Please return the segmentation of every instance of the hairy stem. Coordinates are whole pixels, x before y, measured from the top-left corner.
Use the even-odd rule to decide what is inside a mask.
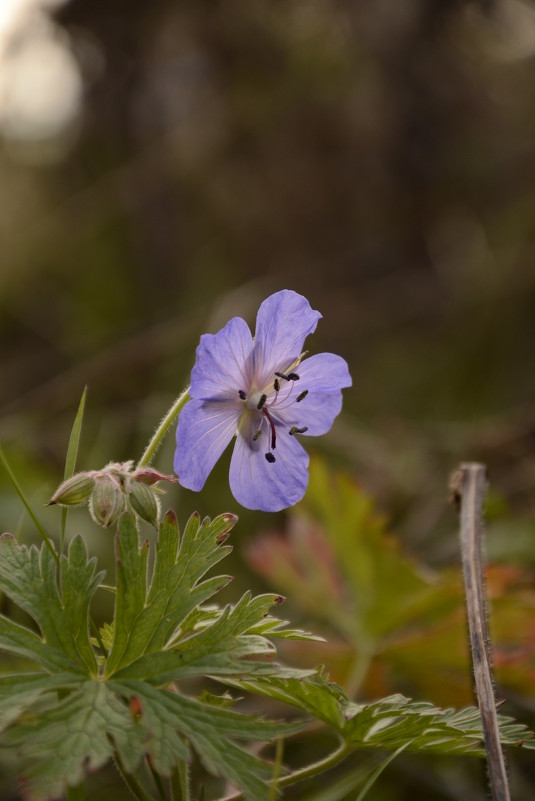
[[[148,762],[150,771],[158,791],[161,801],[168,801],[168,799],[162,780],[160,776],[154,769],[149,759]]]
[[[180,760],[177,767],[174,770],[171,776],[170,781],[172,801],[190,801],[189,767],[187,762],[183,760]]]
[[[451,488],[460,510],[460,527],[461,553],[464,577],[467,613],[473,665],[475,692],[481,715],[487,759],[490,790],[493,801],[510,801],[510,796],[504,758],[501,745],[495,699],[486,611],[486,602],[483,572],[483,541],[484,537],[482,511],[486,485],[486,468],[483,464],[470,463],[461,465],[452,477]]]
[[[181,410],[189,399],[189,386],[175,401],[161,421],[150,440],[143,454],[138,463],[137,467],[145,467],[149,465],[160,446],[170,427],[177,418]]]

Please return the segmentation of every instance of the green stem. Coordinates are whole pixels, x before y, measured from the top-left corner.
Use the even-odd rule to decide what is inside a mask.
[[[161,421],[159,425],[148,444],[141,458],[138,463],[137,467],[145,467],[149,465],[162,442],[168,430],[175,420],[186,403],[189,399],[189,386],[175,401]]]
[[[282,765],[284,746],[284,742],[283,738],[278,738],[276,742],[276,749],[270,793],[269,801],[276,801],[277,794],[277,784]]]
[[[170,782],[172,801],[190,801],[190,794],[189,773],[188,764],[185,760],[180,760],[177,766],[171,775]]]
[[[156,772],[151,763],[150,760],[147,760],[151,774],[157,788],[161,801],[169,801],[161,778],[157,772]]]
[[[314,777],[335,766],[345,759],[345,758],[353,749],[343,741],[337,749],[325,758],[293,772],[283,777],[277,781],[277,787],[285,787],[306,779]]]
[[[35,515],[28,502],[19,483],[9,465],[1,448],[0,449],[0,458],[5,468],[16,491],[44,541],[52,554],[56,564],[59,564],[59,558],[51,541],[45,530]]]
[[[78,785],[74,786],[66,785],[66,797],[67,801],[85,801],[85,796],[84,783],[82,780]]]
[[[152,794],[148,793],[134,775],[127,772],[124,767],[118,753],[115,751],[113,757],[117,768],[124,782],[134,797],[140,801],[158,801]]]
[[[312,778],[337,765],[352,751],[351,747],[345,743],[341,743],[339,747],[329,755],[323,759],[295,771],[279,779],[275,783],[277,789],[288,786],[307,779]],[[244,796],[241,792],[225,798],[220,801],[244,801]]]

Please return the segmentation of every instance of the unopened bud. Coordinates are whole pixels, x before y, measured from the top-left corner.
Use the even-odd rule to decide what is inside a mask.
[[[95,484],[95,480],[90,473],[85,472],[81,472],[68,479],[60,485],[50,500],[47,505],[51,505],[58,504],[66,506],[74,506],[81,505],[87,501],[93,490]]]
[[[159,513],[159,505],[156,497],[154,493],[147,484],[143,483],[132,482],[129,491],[129,500],[134,511],[138,516],[150,523],[156,527],[158,525]]]
[[[113,522],[124,508],[124,497],[120,485],[109,474],[99,475],[95,480],[95,486],[89,502],[89,507],[92,518],[99,525],[107,527]]]
[[[132,474],[133,481],[149,485],[152,485],[160,481],[166,481],[174,483],[178,483],[178,479],[174,476],[161,473],[150,467],[144,467],[140,468],[137,468]]]

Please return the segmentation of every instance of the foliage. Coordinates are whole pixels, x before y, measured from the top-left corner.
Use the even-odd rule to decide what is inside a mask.
[[[174,682],[193,676],[303,675],[278,666],[271,658],[275,649],[267,638],[308,636],[288,629],[268,614],[270,607],[281,603],[281,596],[245,594],[236,605],[218,609],[202,605],[229,581],[229,576],[204,577],[205,573],[231,551],[225,541],[236,520],[232,514],[201,522],[197,514],[189,520],[180,539],[176,516],[169,511],[160,527],[151,580],[147,582],[148,543],[139,544],[136,526],[128,513],[121,517],[116,538],[117,576],[114,624],[100,637],[111,643],[109,649],[98,648],[88,633],[89,605],[101,578],[80,537],[73,538],[67,554],[60,557],[59,576],[50,550],[46,546],[26,548],[6,533],[0,540],[0,588],[37,622],[41,635],[1,615],[0,620],[0,648],[32,662],[34,670],[2,677],[0,685],[1,720],[6,742],[21,748],[26,796],[37,800],[58,796],[64,784],[77,785],[86,769],[96,769],[113,755],[126,772],[136,771],[145,756],[162,776],[169,776],[179,761],[188,758],[190,744],[210,771],[227,776],[251,799],[267,798],[269,767],[236,744],[235,740],[269,740],[295,730],[301,725],[270,722],[184,695]]]
[[[320,672],[314,676],[299,680],[294,679],[262,678],[231,683],[236,686],[288,703],[308,712],[333,727],[339,734],[349,749],[362,748],[380,748],[395,750],[401,747],[408,751],[483,755],[481,719],[478,709],[471,707],[459,711],[438,708],[430,703],[412,701],[399,694],[390,696],[374,702],[357,704],[350,701],[341,688],[328,682]],[[500,730],[502,743],[535,749],[535,741],[526,726],[515,722],[511,717],[500,716]]]
[[[159,776],[170,776],[194,749],[208,770],[237,784],[249,800],[268,799],[270,766],[235,742],[269,741],[300,729],[304,722],[274,722],[229,709],[229,698],[220,700],[206,692],[198,698],[184,694],[183,680],[201,676],[215,678],[239,689],[292,705],[302,712],[335,728],[345,744],[343,757],[355,749],[406,749],[422,752],[481,754],[481,728],[478,712],[474,708],[460,712],[439,709],[428,703],[416,703],[398,695],[367,704],[353,704],[339,686],[329,682],[323,674],[285,668],[274,661],[273,638],[313,640],[313,635],[291,629],[268,612],[282,601],[281,596],[244,594],[238,603],[221,608],[205,603],[228,583],[228,575],[204,576],[232,550],[225,542],[237,518],[227,513],[210,521],[193,514],[180,537],[175,514],[169,511],[161,524],[149,581],[150,545],[140,542],[133,516],[121,516],[115,541],[116,559],[115,615],[113,622],[103,627],[96,639],[89,636],[89,605],[104,574],[96,571],[96,558],[88,558],[83,538],[75,537],[57,565],[48,546],[26,548],[7,533],[0,540],[0,588],[38,624],[40,634],[4,616],[0,616],[0,649],[34,664],[32,670],[0,678],[0,720],[6,744],[20,748],[23,765],[25,797],[40,801],[58,796],[64,785],[77,786],[87,769],[95,770],[113,757],[125,774],[135,773],[146,757]],[[531,745],[526,727],[502,718],[503,743]]]

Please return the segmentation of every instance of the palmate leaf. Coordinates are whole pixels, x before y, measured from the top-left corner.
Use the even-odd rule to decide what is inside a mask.
[[[89,603],[102,574],[96,574],[94,560],[88,558],[82,539],[73,539],[67,556],[60,557],[59,567],[44,545],[41,549],[21,547],[9,534],[0,539],[0,588],[37,621],[40,633],[0,616],[0,649],[32,661],[37,669],[31,673],[0,677],[0,730],[5,744],[17,746],[25,769],[21,782],[26,798],[41,801],[59,796],[66,785],[78,785],[86,769],[96,769],[115,754],[126,772],[135,772],[145,757],[162,776],[168,776],[195,748],[208,770],[229,777],[251,801],[268,800],[270,767],[236,743],[241,740],[270,740],[298,729],[301,724],[272,722],[246,716],[204,698],[199,700],[183,695],[170,681],[189,675],[223,675],[240,678],[264,673],[288,678],[310,673],[280,668],[271,658],[275,651],[267,636],[308,638],[305,633],[284,629],[284,623],[268,614],[271,607],[282,602],[279,595],[245,596],[235,605],[222,608],[202,604],[229,581],[227,577],[204,578],[206,572],[231,550],[223,543],[236,519],[230,515],[202,521],[194,514],[180,537],[174,513],[167,513],[161,525],[151,578],[147,572],[149,545],[141,544],[132,517],[122,516],[116,539],[117,569],[115,620],[104,626],[106,652],[97,656],[97,643],[88,637]]]
[[[367,748],[396,750],[404,745],[409,751],[421,752],[448,753],[484,756],[483,735],[479,710],[473,706],[459,711],[438,708],[427,702],[415,702],[401,695],[395,695],[367,704],[352,704],[339,686],[328,682],[319,672],[313,677],[302,680],[265,677],[236,681],[224,681],[227,684],[291,704],[333,726],[350,748]],[[499,716],[501,742],[505,745],[535,749],[535,737],[527,727],[506,716]]]
[[[160,528],[151,587],[147,593],[147,568],[148,544],[144,543],[139,550],[137,531],[133,519],[126,514],[121,518],[116,540],[117,562],[117,591],[113,644],[105,667],[108,677],[145,654],[156,652],[166,645],[182,620],[197,606],[212,596],[230,581],[228,576],[215,577],[199,583],[206,572],[232,550],[221,544],[237,520],[234,515],[223,515],[213,521],[206,520],[202,523],[196,513],[188,521],[181,540],[175,515],[170,511],[164,518]]]
[[[0,589],[32,617],[40,627],[42,639],[36,637],[31,650],[24,654],[44,665],[43,658],[38,658],[38,652],[50,654],[54,663],[78,673],[96,675],[97,666],[94,652],[89,640],[88,627],[88,613],[90,600],[104,573],[95,573],[96,559],[88,559],[85,544],[81,537],[73,538],[67,556],[61,555],[59,562],[59,590],[55,561],[49,549],[43,546],[38,550],[34,545],[30,548],[18,544],[10,534],[4,534],[0,539]],[[29,629],[16,626],[3,617],[0,624],[0,643],[4,637],[3,647],[16,653],[22,653],[16,646],[15,640],[24,641],[29,645],[32,638]],[[48,647],[39,649],[44,640]]]
[[[15,675],[8,675],[0,676],[0,732],[4,730],[24,712],[32,707],[35,702],[40,699],[47,693],[64,689],[70,686],[75,687],[80,684],[80,678],[70,673],[63,673],[59,672],[55,674],[33,673],[26,673]]]
[[[268,787],[265,780],[269,778],[272,768],[236,744],[233,740],[268,741],[298,731],[302,726],[301,722],[292,724],[264,720],[257,717],[247,716],[223,707],[205,703],[167,690],[157,690],[145,682],[112,680],[113,685],[121,695],[136,699],[140,707],[139,725],[146,733],[147,738],[146,747],[155,768],[161,775],[168,775],[176,764],[178,757],[187,759],[188,751],[184,740],[189,741],[199,755],[206,768],[217,775],[224,775],[241,787],[246,797],[256,801],[268,798]]]
[[[40,713],[30,723],[23,723],[10,730],[5,740],[7,745],[15,745],[20,749],[25,766],[22,782],[26,796],[34,801],[42,801],[60,796],[66,783],[73,787],[81,781],[86,769],[95,770],[111,758],[115,749],[120,752],[126,769],[133,772],[144,754],[144,733],[135,723],[126,704],[105,683],[89,679],[55,706]]]
[[[280,672],[280,668],[266,662],[250,661],[250,656],[274,656],[274,645],[264,636],[262,626],[272,636],[284,636],[282,622],[268,616],[269,609],[283,600],[279,595],[253,596],[246,592],[237,604],[214,612],[213,607],[207,610],[207,625],[202,625],[202,603],[228,584],[229,576],[216,576],[200,582],[206,571],[230,551],[230,547],[222,544],[237,519],[231,515],[223,515],[213,520],[200,521],[198,515],[192,515],[180,540],[177,522],[173,513],[168,513],[161,524],[151,585],[147,590],[147,544],[139,547],[137,531],[130,517],[125,516],[121,519],[116,540],[118,571],[114,636],[105,672],[108,677],[148,680],[153,684],[162,686],[191,675],[227,675]],[[286,632],[286,636],[313,638],[303,632]],[[194,612],[196,620],[192,631],[191,617]],[[307,675],[306,670],[293,675]]]

